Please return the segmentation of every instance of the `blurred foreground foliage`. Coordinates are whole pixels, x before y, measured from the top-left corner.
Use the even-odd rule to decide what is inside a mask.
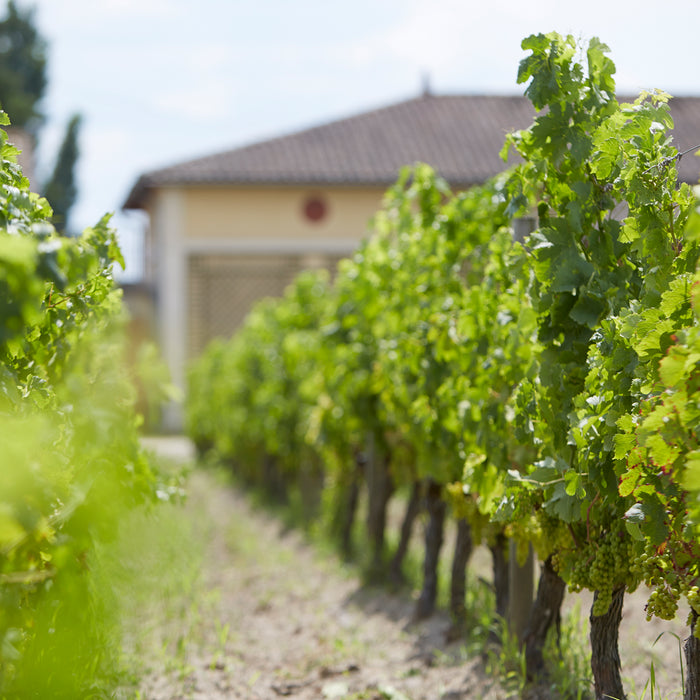
[[[76,238],[59,237],[51,223],[52,211],[46,200],[29,191],[29,184],[16,162],[17,151],[0,132],[0,460],[0,697],[74,698],[107,696],[117,683],[120,642],[117,622],[108,603],[111,594],[104,579],[98,587],[93,571],[95,552],[116,537],[120,520],[138,505],[171,499],[178,488],[165,484],[139,446],[137,417],[133,409],[135,394],[124,359],[123,308],[111,274],[114,263],[124,264],[108,216]]]

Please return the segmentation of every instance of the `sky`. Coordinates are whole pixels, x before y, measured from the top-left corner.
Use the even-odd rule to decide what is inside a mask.
[[[139,241],[146,224],[145,215],[121,211],[127,195],[140,173],[277,136],[418,96],[427,79],[434,94],[523,94],[524,87],[516,82],[522,39],[533,33],[557,31],[587,42],[594,35],[610,46],[619,91],[632,95],[644,89],[660,88],[676,95],[700,95],[700,66],[698,59],[700,4],[697,0],[585,0],[351,0],[105,0],[15,0],[20,8],[34,7],[36,25],[48,43],[48,88],[42,107],[47,119],[40,135],[35,191],[48,176],[70,115],[78,112],[83,116],[78,169],[79,199],[71,215],[70,229],[81,230],[111,212],[128,260],[126,279],[140,277]]]

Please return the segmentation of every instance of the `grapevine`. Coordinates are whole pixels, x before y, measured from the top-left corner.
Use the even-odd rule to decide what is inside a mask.
[[[391,489],[424,481],[450,503],[458,521],[471,524],[471,538],[497,542],[506,534],[514,538],[521,553],[532,545],[544,563],[542,580],[549,586],[569,590],[594,590],[592,658],[597,694],[624,697],[615,642],[623,595],[643,582],[651,587],[647,615],[672,618],[683,596],[698,613],[700,502],[700,335],[698,331],[700,231],[692,189],[676,181],[679,150],[671,137],[670,96],[659,91],[644,93],[630,105],[615,99],[614,67],[606,46],[594,38],[583,52],[574,39],[551,33],[527,37],[518,76],[538,113],[531,127],[507,136],[503,154],[514,148],[522,163],[486,185],[455,196],[424,164],[404,171],[373,222],[373,234],[339,270],[314,321],[300,329],[289,311],[289,298],[257,307],[237,338],[216,346],[193,371],[198,383],[198,439],[214,445],[255,476],[261,454],[273,455],[284,463],[301,453],[324,473],[324,502],[353,502],[367,454],[381,455]],[[513,240],[514,216],[532,217],[535,229],[519,243]],[[213,395],[230,413],[228,420],[209,414],[203,396]],[[302,469],[299,462],[285,470],[290,487]],[[228,394],[214,374],[227,372]],[[206,377],[218,386],[201,388]],[[290,333],[304,341],[283,340]]]
[[[51,224],[52,212],[47,202],[32,192],[15,159],[17,153],[0,130],[0,380],[0,413],[3,423],[0,446],[4,466],[0,472],[0,694],[4,697],[84,697],[98,687],[107,692],[115,685],[114,671],[119,668],[121,633],[107,608],[109,581],[97,590],[90,568],[97,549],[110,543],[121,518],[137,505],[171,497],[179,493],[177,485],[163,481],[140,447],[134,408],[135,392],[124,360],[121,296],[112,279],[112,265],[123,262],[108,216],[76,238],[59,237]]]

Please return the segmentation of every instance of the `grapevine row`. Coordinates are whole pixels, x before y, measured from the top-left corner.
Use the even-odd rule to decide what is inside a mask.
[[[106,694],[117,685],[122,635],[110,604],[109,582],[101,582],[99,590],[90,572],[99,548],[108,546],[118,528],[120,518],[137,504],[156,500],[156,489],[168,495],[139,445],[132,383],[122,357],[124,350],[120,293],[112,280],[112,265],[123,261],[107,217],[75,239],[58,236],[51,223],[52,211],[47,202],[32,192],[16,161],[17,152],[0,130],[0,434],[0,697],[72,698]],[[7,117],[0,112],[0,123],[7,124]]]
[[[672,125],[666,93],[644,93],[631,105],[615,100],[614,67],[604,44],[592,39],[582,59],[574,39],[553,34],[527,37],[518,76],[538,113],[530,128],[508,135],[503,153],[515,150],[521,163],[481,187],[456,195],[424,164],[404,171],[373,222],[373,233],[352,258],[342,262],[332,282],[324,272],[304,273],[281,300],[259,303],[234,339],[214,344],[192,369],[188,410],[189,432],[201,446],[213,447],[247,479],[269,485],[289,499],[320,492],[328,522],[347,549],[360,483],[368,483],[369,534],[375,568],[382,568],[387,502],[398,487],[412,492],[392,570],[398,576],[420,493],[428,513],[424,584],[415,614],[428,615],[435,605],[436,563],[448,505],[458,524],[450,608],[458,630],[464,614],[464,569],[474,542],[485,541],[493,552],[498,614],[506,614],[504,547],[510,538],[524,557],[531,545],[543,563],[540,587],[525,635],[528,674],[533,678],[546,672],[541,649],[566,587],[595,593],[591,616],[592,667],[596,697],[624,698],[616,639],[624,593],[644,583],[651,588],[647,615],[673,618],[682,597],[690,605],[686,698],[700,698],[700,593],[700,461],[699,246],[697,204],[691,187],[677,182],[678,152],[669,134]],[[514,236],[515,219],[525,216],[536,222],[529,236]]]

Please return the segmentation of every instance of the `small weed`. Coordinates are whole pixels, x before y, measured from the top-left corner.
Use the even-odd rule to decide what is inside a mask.
[[[398,690],[391,686],[380,686],[378,689],[379,693],[379,697],[383,700],[410,700],[407,696]]]
[[[467,587],[465,603],[466,613],[466,628],[467,632],[464,642],[469,653],[473,656],[481,653],[487,645],[494,628],[494,620],[495,600],[493,591],[490,585],[481,578],[472,577],[467,579]]]
[[[404,677],[408,678],[411,677],[418,676],[421,674],[421,670],[418,668],[413,667],[409,669],[404,673]]]
[[[590,689],[593,684],[590,667],[590,648],[588,642],[588,622],[586,617],[581,615],[581,604],[579,600],[563,618],[558,633],[553,628],[545,644],[544,654],[552,685],[561,697],[576,700],[585,700],[590,697]]]
[[[252,688],[257,682],[261,676],[261,672],[259,671],[255,671],[249,678],[247,682],[248,686]]]
[[[206,519],[185,515],[183,503],[160,504],[155,510],[146,506],[131,511],[121,522],[119,530],[109,545],[97,550],[90,566],[97,586],[111,594],[111,609],[121,626],[121,666],[118,670],[123,693],[130,687],[131,697],[139,697],[135,688],[141,675],[162,669],[181,678],[192,672],[188,662],[190,646],[201,638],[202,612],[205,597],[200,577],[203,546],[208,534],[201,528]]]
[[[680,693],[675,693],[671,695],[661,695],[661,688],[658,682],[655,663],[653,657],[650,662],[649,676],[640,694],[634,693],[628,694],[635,700],[647,700],[647,692],[649,692],[649,696],[648,700],[677,700],[678,698],[685,697],[685,680],[684,661],[682,645],[682,640],[678,635],[672,632],[667,631],[659,634],[652,644],[653,648],[661,638],[668,634],[675,638],[678,646],[681,687]]]
[[[222,624],[220,620],[216,620],[215,623],[217,642],[217,647],[212,657],[210,665],[210,669],[216,668],[225,656],[227,642],[229,637],[230,627],[229,623]]]
[[[520,646],[519,640],[510,631],[504,619],[495,620],[493,629],[496,637],[500,643],[489,645],[486,650],[486,670],[489,675],[499,678],[502,688],[510,695],[517,697],[521,696],[526,684],[526,672],[524,651]]]

